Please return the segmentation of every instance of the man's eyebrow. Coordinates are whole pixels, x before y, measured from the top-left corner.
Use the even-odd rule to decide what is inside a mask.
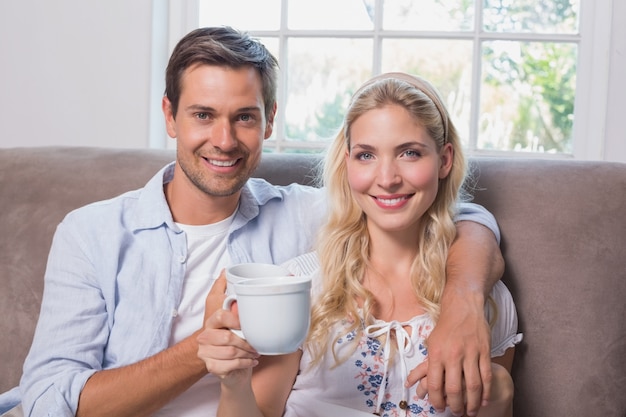
[[[249,106],[247,107],[243,107],[239,109],[238,108],[238,112],[259,112],[261,111],[261,107],[257,106]]]
[[[207,112],[215,112],[216,110],[210,106],[206,106],[198,104],[193,104],[184,108],[188,111]],[[261,106],[248,106],[237,109],[237,112],[261,112]]]
[[[214,110],[213,108],[209,106],[205,106],[197,104],[192,104],[194,105],[190,105],[185,108],[188,111],[210,112],[213,112]]]

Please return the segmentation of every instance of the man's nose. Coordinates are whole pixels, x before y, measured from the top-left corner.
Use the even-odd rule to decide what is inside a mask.
[[[212,130],[210,139],[213,146],[225,152],[232,150],[237,147],[237,142],[236,137],[233,126],[229,121],[225,120],[221,120],[216,122]]]

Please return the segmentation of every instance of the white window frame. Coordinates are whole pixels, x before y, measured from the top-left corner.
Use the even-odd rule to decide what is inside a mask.
[[[503,151],[486,151],[474,149],[477,137],[476,123],[471,123],[469,155],[491,155],[520,157],[549,158],[604,159],[604,134],[606,130],[609,83],[612,10],[614,0],[581,0],[579,33],[574,35],[548,36],[537,34],[494,35],[482,32],[478,29],[482,26],[478,23],[473,33],[464,33],[462,38],[473,39],[477,48],[481,43],[476,41],[490,38],[517,40],[532,40],[559,39],[578,43],[577,77],[573,135],[573,154],[518,153]],[[199,0],[153,0],[155,27],[167,28],[167,57],[182,36],[197,27],[199,5]],[[158,146],[163,143],[162,133],[158,132],[157,122],[151,130],[151,145],[157,147],[169,147],[173,141],[167,141],[165,146]],[[165,69],[166,64],[163,60],[166,54],[155,52],[153,47],[153,68]],[[280,56],[284,60],[285,37],[294,34],[285,29],[279,31],[280,41]],[[153,96],[162,95],[163,83],[159,84],[158,80],[154,81],[156,70],[153,79]],[[379,55],[375,49],[373,69],[375,73],[380,72]],[[474,71],[473,92],[480,83],[480,71]],[[279,88],[278,95],[278,102],[284,104],[286,92]],[[472,111],[478,112],[478,95],[474,93]],[[374,30],[375,43],[379,38],[380,22],[376,22]],[[251,32],[254,36],[276,35],[276,31],[269,32]],[[303,142],[303,148],[320,146]],[[282,114],[284,110],[280,105],[278,119],[283,120]],[[474,53],[474,61],[480,61],[480,54]],[[286,27],[286,17],[283,13],[282,28]],[[480,62],[474,62],[474,68],[479,69]],[[482,2],[477,0],[478,7],[482,7]],[[325,37],[331,33],[324,30]],[[336,36],[347,36],[338,32]],[[482,13],[476,13],[478,20]],[[164,47],[162,42],[156,47]],[[311,36],[317,33],[308,31]],[[441,34],[432,34],[439,38]],[[284,131],[278,126],[278,132]],[[371,36],[369,30],[366,35]]]

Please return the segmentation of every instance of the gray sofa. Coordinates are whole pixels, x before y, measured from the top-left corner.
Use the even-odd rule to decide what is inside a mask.
[[[497,218],[503,234],[502,247],[506,262],[505,281],[516,300],[524,339],[517,349],[513,373],[515,384],[515,415],[527,417],[576,415],[626,417],[626,164],[562,160],[474,159],[475,201],[487,207]],[[163,165],[174,159],[173,151],[44,147],[0,149],[0,393],[18,384],[22,364],[29,347],[39,312],[47,253],[55,227],[67,212],[82,205],[140,187]],[[314,156],[266,154],[257,174],[275,183],[306,182],[312,180]]]

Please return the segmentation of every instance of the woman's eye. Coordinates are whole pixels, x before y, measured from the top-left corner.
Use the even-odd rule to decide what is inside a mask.
[[[415,150],[408,150],[404,152],[407,157],[413,158],[417,158],[421,156],[421,153]]]
[[[363,152],[356,155],[356,159],[361,160],[369,160],[373,159],[373,155],[370,153]]]

